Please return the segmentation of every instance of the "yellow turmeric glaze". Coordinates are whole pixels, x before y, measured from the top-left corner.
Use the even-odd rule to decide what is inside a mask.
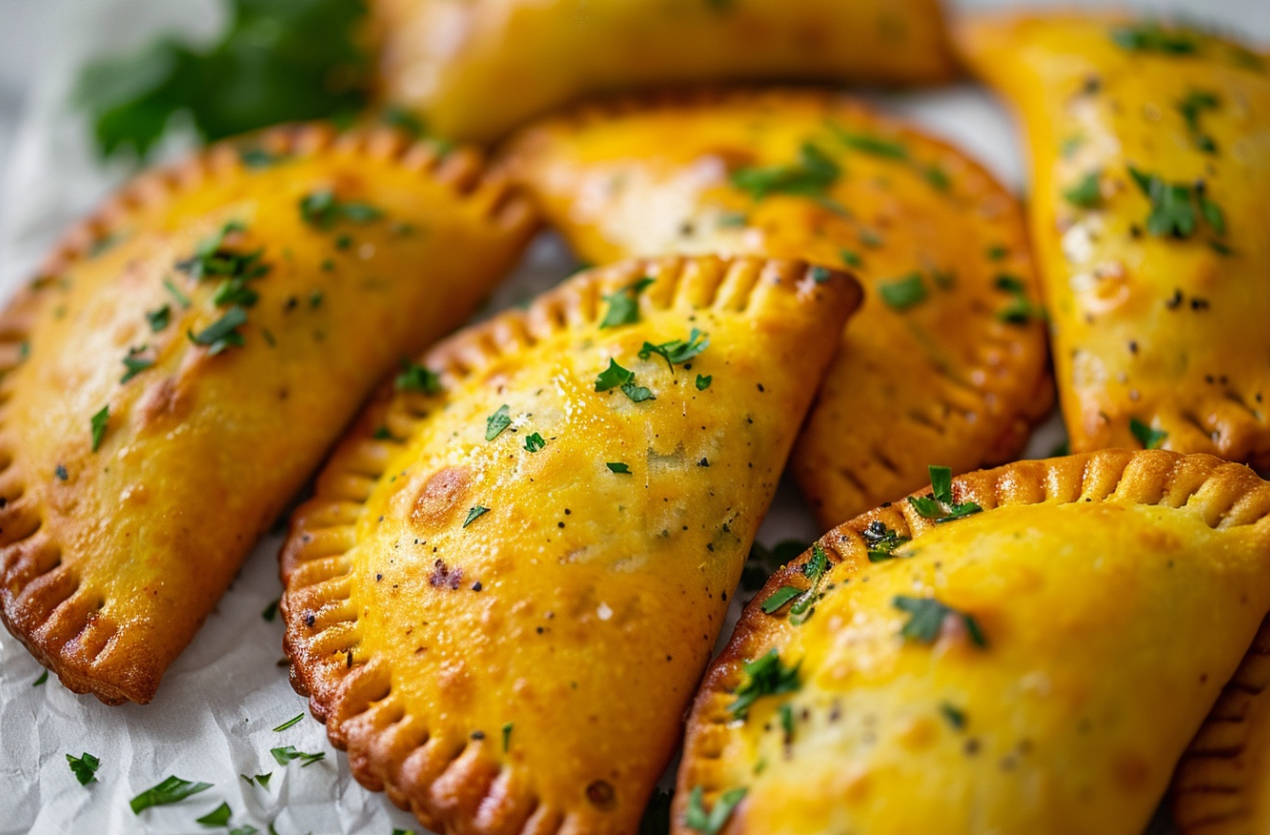
[[[853,270],[866,286],[866,304],[842,334],[841,349],[794,454],[792,468],[824,529],[920,486],[930,463],[946,464],[959,472],[1008,460],[1021,451],[1033,420],[1051,405],[1044,332],[1021,208],[1005,189],[964,153],[842,96],[810,90],[773,89],[688,93],[602,103],[533,125],[513,139],[499,163],[529,191],[584,262],[603,263],[621,256],[718,252],[805,258],[823,265]]]
[[[587,0],[371,0],[371,33],[379,58],[379,94],[387,103],[416,111],[439,136],[490,142],[529,118],[590,93],[661,84],[732,79],[858,81],[887,84],[931,83],[948,80],[956,73],[937,0]]]
[[[968,24],[963,33],[964,50],[978,72],[1013,102],[1027,131],[1033,167],[1033,234],[1053,321],[1055,362],[1064,413],[1074,451],[1148,444],[1185,452],[1206,452],[1269,467],[1270,332],[1264,325],[1270,315],[1270,239],[1262,216],[1270,200],[1270,62],[1230,42],[1184,28],[1106,16],[989,17]]]
[[[321,476],[316,497],[298,512],[284,558],[284,611],[295,680],[349,756],[357,778],[414,810],[425,826],[446,832],[634,833],[648,796],[676,746],[683,713],[716,640],[732,593],[796,432],[836,343],[831,339],[859,300],[859,288],[844,275],[811,271],[801,263],[703,258],[622,264],[575,278],[522,311],[512,311],[444,342],[422,361],[441,375],[438,394],[400,393],[373,406]],[[696,346],[666,357],[640,349],[677,340]]]
[[[496,182],[481,183],[478,160],[466,150],[441,163],[435,152],[388,131],[338,136],[323,127],[272,131],[242,146],[221,145],[174,169],[148,174],[123,191],[79,231],[42,277],[10,306],[3,323],[6,356],[18,364],[3,380],[0,536],[5,623],[70,687],[110,702],[150,700],[165,668],[193,637],[258,537],[307,478],[378,379],[401,359],[456,325],[508,268],[533,230],[527,205]]]
[[[1203,456],[1114,452],[1043,462],[1026,462],[957,479],[943,512],[973,502],[983,511],[935,524],[907,502],[869,514],[832,531],[816,546],[830,564],[801,617],[798,601],[763,609],[782,586],[809,587],[807,556],[777,574],[746,611],[730,646],[708,675],[692,717],[676,803],[676,831],[684,834],[694,788],[702,808],[712,808],[728,790],[745,790],[724,832],[904,835],[911,833],[1141,833],[1161,798],[1179,756],[1238,663],[1270,605],[1270,487],[1245,468]],[[753,677],[743,665],[771,652],[796,681],[783,691],[766,690],[740,715],[735,706]],[[874,546],[882,531],[894,531],[899,547]]]

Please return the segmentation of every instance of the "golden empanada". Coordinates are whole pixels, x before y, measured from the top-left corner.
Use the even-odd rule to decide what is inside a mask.
[[[719,252],[806,258],[818,264],[851,266],[866,285],[866,305],[844,332],[841,353],[828,375],[792,460],[793,472],[825,529],[921,485],[929,461],[942,461],[960,472],[1007,461],[1021,451],[1033,420],[1048,411],[1051,400],[1044,333],[1022,214],[1015,200],[979,166],[955,149],[838,95],[818,91],[772,90],[698,93],[600,104],[530,127],[513,141],[500,163],[532,191],[546,214],[584,260],[600,264],[624,255]]]
[[[965,26],[964,48],[979,72],[1014,103],[1027,130],[1033,167],[1033,234],[1053,321],[1056,373],[1071,445],[1077,451],[1115,446],[1162,447],[1183,452],[1208,452],[1270,468],[1270,434],[1265,399],[1270,396],[1270,282],[1270,240],[1262,216],[1270,202],[1270,62],[1232,43],[1190,29],[1106,15],[986,17]]]
[[[896,85],[945,81],[956,74],[938,0],[680,0],[669,2],[629,0],[371,0],[372,37],[379,57],[378,94],[388,103],[420,113],[428,128],[443,136],[481,141],[496,139],[526,119],[590,93],[649,85],[736,79],[858,81]]]
[[[319,478],[316,496],[297,512],[283,558],[283,609],[293,679],[363,784],[381,790],[439,832],[631,834],[679,738],[685,710],[712,649],[747,554],[800,424],[861,291],[847,276],[795,262],[704,258],[623,263],[575,277],[530,305],[464,331],[431,351],[421,363],[440,379],[435,395],[383,391]]]
[[[338,134],[321,126],[273,130],[241,145],[223,144],[171,169],[144,174],[70,235],[41,274],[0,316],[0,459],[0,613],[9,629],[73,691],[93,693],[107,703],[150,701],[167,666],[189,642],[262,532],[290,500],[384,373],[459,322],[512,264],[534,228],[530,207],[499,179],[483,180],[476,155],[463,149],[445,156],[387,130]]]
[[[930,489],[833,529],[802,557],[778,572],[748,606],[729,645],[708,673],[690,718],[673,819],[675,832],[707,831],[693,823],[729,821],[708,831],[772,835],[860,831],[876,835],[999,833],[1141,835],[1168,784],[1174,765],[1248,647],[1270,605],[1270,486],[1244,466],[1202,455],[1117,450],[1043,461],[1022,462],[952,480],[947,469],[932,468]]]
[[[1268,618],[1240,667],[1226,687],[1176,770],[1172,789],[1174,821],[1182,835],[1259,835],[1270,831],[1270,622]]]

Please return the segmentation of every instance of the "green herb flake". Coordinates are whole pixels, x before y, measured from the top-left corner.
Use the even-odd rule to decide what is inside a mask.
[[[130,349],[128,355],[123,358],[122,362],[126,370],[120,379],[120,384],[125,384],[143,371],[155,365],[155,359],[140,356],[138,355],[146,350],[147,345]]]
[[[708,813],[703,804],[703,787],[697,786],[692,789],[683,822],[686,827],[703,835],[718,835],[722,830],[735,809],[747,793],[747,789],[743,787],[734,788],[722,793]]]
[[[1200,123],[1200,119],[1205,112],[1214,111],[1220,107],[1220,100],[1216,94],[1206,91],[1194,90],[1177,104],[1177,108],[1184,120],[1192,140],[1198,149],[1206,153],[1216,153],[1218,149],[1215,140],[1203,132]]]
[[[867,546],[867,557],[870,562],[880,562],[896,558],[895,550],[910,541],[908,537],[903,537],[879,520],[873,520],[862,532],[862,537]]]
[[[146,809],[155,806],[172,804],[213,787],[208,783],[188,781],[175,776],[170,776],[158,784],[148,789],[131,799],[130,806],[134,814],[138,815]]]
[[[505,754],[509,751],[511,737],[513,730],[513,723],[507,722],[502,727],[502,749]]]
[[[618,462],[609,462],[605,465],[612,473],[619,474],[633,474],[626,463]]]
[[[1195,33],[1183,29],[1165,30],[1156,20],[1139,24],[1119,27],[1112,30],[1111,37],[1115,44],[1126,50],[1141,52],[1156,52],[1169,55],[1180,56],[1191,55],[1197,52],[1199,45]]]
[[[853,268],[858,268],[862,266],[863,260],[859,254],[852,250],[844,248],[840,250],[839,255],[844,264]]]
[[[777,649],[773,649],[755,661],[747,663],[742,667],[747,679],[735,690],[736,700],[727,707],[735,719],[745,719],[751,706],[762,697],[798,691],[801,686],[799,671],[800,663],[790,667],[785,667],[781,660]]]
[[[818,284],[823,284],[830,280],[832,273],[828,268],[816,265],[810,269],[809,273],[814,282]]]
[[[941,714],[948,723],[954,730],[959,731],[964,730],[966,723],[966,713],[950,703],[945,701],[940,704],[939,708]]]
[[[896,280],[880,282],[877,286],[879,294],[884,302],[890,307],[897,310],[904,310],[914,306],[926,299],[927,291],[920,273],[914,272]]]
[[[184,308],[189,308],[192,303],[189,297],[184,293],[172,282],[170,278],[165,278],[163,281],[164,286],[172,295],[177,302]]]
[[[303,718],[305,714],[301,713],[271,729],[275,732],[280,732],[290,728],[299,723]]]
[[[738,228],[745,227],[748,223],[748,216],[742,212],[728,212],[721,212],[718,216],[717,225],[722,228]]]
[[[236,305],[232,307],[215,322],[199,333],[187,332],[189,339],[195,344],[209,348],[209,356],[214,356],[232,347],[242,347],[246,342],[237,329],[248,321],[247,312],[241,307]]]
[[[960,620],[970,641],[979,648],[987,648],[986,637],[973,617],[950,607],[933,598],[916,597],[901,595],[896,595],[892,600],[892,606],[909,615],[909,620],[901,629],[901,636],[907,640],[927,644],[935,643],[946,619],[952,617]]]
[[[94,774],[100,766],[100,760],[93,755],[86,752],[77,758],[67,753],[66,757],[71,771],[81,785],[86,785],[98,781]]]
[[[804,142],[801,148],[798,162],[787,165],[739,169],[731,174],[731,182],[733,186],[748,193],[756,202],[774,194],[781,194],[817,198],[825,198],[827,189],[835,184],[842,171],[837,163],[811,142]]]
[[[1094,171],[1087,174],[1063,192],[1064,199],[1070,204],[1078,208],[1089,209],[1097,208],[1102,203],[1101,188],[1101,172]]]
[[[44,685],[47,681],[49,676],[49,672],[46,668],[37,679],[33,682],[32,687],[38,687]]]
[[[546,443],[540,433],[535,432],[526,437],[524,445],[524,449],[532,454],[545,448]]]
[[[643,277],[623,287],[604,297],[608,305],[607,311],[600,325],[601,329],[613,328],[639,322],[638,296],[650,285],[655,282],[653,278]]]
[[[647,387],[637,386],[632,383],[628,383],[621,386],[621,391],[633,402],[639,403],[655,398],[652,393]]]
[[[292,746],[272,748],[270,752],[279,765],[285,765],[294,760],[301,760],[301,767],[305,767],[319,761],[324,760],[325,752],[310,753],[299,751]]]
[[[1203,194],[1202,190],[1183,183],[1169,184],[1156,175],[1148,174],[1130,166],[1129,171],[1134,182],[1151,203],[1151,211],[1147,220],[1147,230],[1152,236],[1163,237],[1169,236],[1181,239],[1189,237],[1197,229],[1198,221],[1194,203],[1198,200],[1203,218],[1221,235],[1225,232],[1225,220],[1220,208]]]
[[[171,310],[169,305],[166,304],[153,311],[146,312],[146,317],[152,331],[157,333],[165,329],[170,324]]]
[[[232,810],[226,802],[222,802],[218,807],[211,812],[203,816],[196,819],[196,822],[205,826],[214,827],[218,827],[227,826],[232,815]]]
[[[394,379],[394,388],[398,391],[409,391],[418,392],[428,395],[436,395],[442,391],[440,379],[438,375],[422,365],[403,359],[401,363],[402,372]]]
[[[264,609],[261,614],[262,619],[268,622],[273,622],[276,617],[280,603],[280,599],[274,599]]]
[[[342,221],[358,224],[370,223],[383,217],[383,211],[367,203],[339,200],[331,189],[321,189],[305,195],[298,203],[302,219],[311,226],[321,230],[329,230]]]
[[[698,391],[703,391],[709,388],[712,382],[712,375],[702,375],[698,374],[696,378],[695,384]]]
[[[466,528],[477,519],[491,510],[486,507],[480,505],[470,508],[470,509],[461,527]]]
[[[611,359],[608,368],[597,376],[595,387],[595,392],[604,392],[633,382],[635,376],[633,372],[620,366],[615,360]]]
[[[509,406],[504,404],[492,414],[487,417],[487,426],[485,434],[486,441],[493,441],[505,430],[509,427],[512,421],[509,412]]]
[[[874,135],[851,132],[833,122],[829,122],[828,126],[840,142],[852,150],[869,155],[896,160],[907,160],[909,156],[908,148],[900,142],[884,139]]]
[[[997,262],[1004,260],[1009,255],[1009,248],[1003,245],[993,245],[988,248],[985,253],[988,259],[992,261]]]
[[[937,165],[930,165],[922,168],[921,171],[922,176],[930,186],[939,191],[946,192],[951,189],[951,179],[943,168]]]
[[[240,778],[250,784],[254,782],[262,788],[267,788],[270,780],[272,776],[272,772],[268,773],[251,776],[244,774],[240,774]]]
[[[1060,153],[1064,159],[1071,159],[1086,142],[1085,136],[1077,135],[1072,135],[1063,139],[1060,145]]]
[[[797,597],[803,594],[804,590],[798,587],[785,585],[779,588],[765,599],[761,605],[761,610],[767,614],[771,614],[777,611],[792,600]]]
[[[878,248],[882,246],[884,242],[883,237],[877,232],[871,229],[864,228],[859,231],[857,236],[859,241],[865,246],[871,248]]]
[[[109,419],[109,405],[105,405],[90,418],[91,432],[91,452],[97,452],[104,438],[106,432]]]
[[[937,524],[953,521],[982,511],[981,506],[974,502],[953,502],[951,471],[948,467],[928,466],[932,487],[930,496],[910,496],[908,500],[911,506],[924,518],[934,520]]]
[[[673,375],[674,365],[687,363],[701,354],[710,344],[709,337],[693,327],[687,340],[678,339],[656,345],[646,341],[637,355],[642,359],[649,359],[653,353],[663,357]]]
[[[1143,445],[1144,449],[1151,450],[1160,448],[1168,436],[1168,432],[1155,429],[1136,418],[1131,418],[1129,424],[1130,431],[1137,440]]]

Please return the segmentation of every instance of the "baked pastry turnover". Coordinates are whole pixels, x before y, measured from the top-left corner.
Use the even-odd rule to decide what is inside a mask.
[[[887,84],[931,83],[950,79],[956,72],[937,0],[691,0],[668,3],[629,0],[371,0],[372,37],[378,52],[380,96],[388,102],[417,112],[438,135],[481,141],[495,140],[526,119],[590,93],[657,84],[736,79],[859,81]]]
[[[473,152],[455,151],[445,158],[390,131],[335,133],[320,126],[274,130],[244,144],[218,146],[176,167],[143,175],[70,234],[36,280],[0,316],[0,459],[0,613],[11,632],[75,692],[91,692],[107,703],[150,701],[167,666],[192,638],[256,540],[297,491],[384,372],[458,323],[509,267],[534,228],[529,207],[499,180],[483,180]]]
[[[1033,420],[1048,411],[1051,401],[1044,331],[1022,215],[1016,201],[977,164],[947,145],[840,96],[823,92],[780,90],[705,92],[600,103],[530,127],[512,141],[501,162],[530,191],[582,260],[600,264],[626,255],[719,252],[806,258],[818,264],[851,267],[867,286],[864,308],[843,332],[842,347],[792,458],[793,471],[824,529],[922,485],[929,461],[942,461],[958,472],[1007,461],[1021,451]]]
[[[1270,605],[1270,487],[1243,465],[1162,451],[1108,451],[1059,459],[1018,463],[952,480],[946,469],[932,468],[932,486],[908,500],[875,510],[836,528],[774,577],[747,607],[729,645],[707,675],[690,719],[673,820],[675,831],[746,833],[868,832],[872,835],[997,832],[1141,834],[1187,744],[1245,653]]]
[[[427,828],[455,833],[632,833],[680,735],[682,716],[712,650],[732,593],[803,416],[837,345],[836,335],[860,298],[857,284],[840,274],[794,262],[705,258],[626,262],[573,278],[520,311],[505,312],[438,345],[416,367],[429,386],[403,391],[385,387],[319,478],[316,495],[297,512],[283,556],[285,639],[294,680],[361,782],[413,811]]]
[[[1053,320],[1056,373],[1072,448],[1078,451],[1114,446],[1161,447],[1184,452],[1208,452],[1270,468],[1270,430],[1265,399],[1270,396],[1270,333],[1264,325],[1270,315],[1270,241],[1262,217],[1270,199],[1270,62],[1233,43],[1186,28],[1106,16],[986,17],[965,27],[964,48],[977,70],[1013,102],[1027,128],[1033,168],[1033,233]]]

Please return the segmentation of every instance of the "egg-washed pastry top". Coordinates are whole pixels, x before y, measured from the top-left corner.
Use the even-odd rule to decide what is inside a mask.
[[[634,0],[370,0],[371,37],[378,57],[378,94],[385,103],[417,113],[431,131],[450,138],[490,142],[524,121],[589,93],[699,81],[788,79],[903,85],[947,81],[956,73],[938,0],[673,0],[669,2]]]
[[[534,229],[528,205],[497,179],[483,179],[479,159],[468,149],[445,154],[386,129],[337,133],[322,126],[299,126],[213,147],[186,162],[142,175],[69,235],[34,282],[11,302],[0,318],[0,613],[10,631],[69,688],[111,703],[150,701],[167,666],[193,637],[259,536],[301,486],[381,375],[458,323],[507,270]]]
[[[844,832],[896,835],[931,832],[1141,835],[1166,789],[1175,764],[1252,641],[1270,602],[1270,487],[1248,468],[1203,455],[1117,450],[1042,461],[1026,461],[953,479],[946,469],[932,468],[932,486],[904,501],[877,509],[835,529],[777,574],[747,607],[727,648],[708,672],[690,719],[675,801],[674,832],[781,835]]]
[[[977,163],[947,144],[843,96],[822,91],[775,88],[762,90],[694,91],[599,102],[529,126],[510,142],[497,163],[530,192],[583,261],[600,264],[621,256],[719,252],[797,258],[853,270],[866,287],[865,305],[844,331],[841,348],[794,453],[791,468],[824,529],[922,485],[928,462],[939,461],[959,472],[1008,461],[1021,451],[1035,418],[1048,412],[1052,400],[1041,308],[1021,209],[1016,200]]]
[[[1270,241],[1263,215],[1270,202],[1270,61],[1231,41],[1182,26],[1099,14],[991,16],[969,22],[962,33],[963,47],[975,70],[1012,101],[1026,130],[1033,168],[1033,235],[1052,321],[1057,382],[1073,450],[1111,447],[1161,447],[1182,452],[1207,452],[1263,469],[1270,465],[1270,361],[1270,282]]]
[[[428,384],[404,391],[383,389],[319,477],[316,495],[297,512],[283,557],[285,637],[294,680],[361,782],[414,812],[426,828],[447,833],[493,832],[633,835],[650,794],[677,746],[685,710],[713,647],[754,537],[845,318],[859,302],[859,286],[845,276],[795,262],[703,257],[626,262],[577,276],[529,305],[463,331],[432,350],[413,372]]]

